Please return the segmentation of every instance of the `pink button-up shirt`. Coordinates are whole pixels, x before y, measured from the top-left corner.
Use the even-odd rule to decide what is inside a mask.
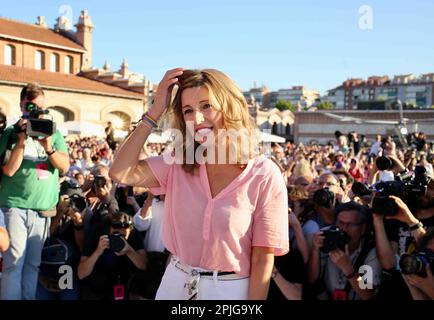
[[[286,185],[279,169],[272,161],[262,156],[250,160],[242,173],[218,194],[212,198],[205,164],[201,165],[194,175],[184,171],[181,165],[175,164],[169,165],[164,162],[163,156],[158,156],[145,159],[161,187],[150,189],[155,195],[166,194],[163,228],[163,240],[166,247],[171,253],[179,257],[181,261],[191,266],[210,270],[233,271],[242,276],[250,276],[250,262],[252,246],[270,247],[275,249],[275,255],[282,255],[288,252],[289,248],[288,231],[288,202]]]

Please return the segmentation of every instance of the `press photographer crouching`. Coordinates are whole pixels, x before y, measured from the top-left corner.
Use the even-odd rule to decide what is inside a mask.
[[[120,212],[105,219],[105,230],[101,233],[96,230],[90,235],[89,241],[85,245],[78,269],[78,277],[83,280],[81,284],[82,299],[89,300],[124,300],[129,299],[130,289],[130,281],[133,277],[136,271],[146,269],[146,255],[143,244],[143,240],[138,233],[133,230],[132,218],[124,213]]]
[[[79,284],[77,276],[77,269],[84,243],[84,229],[82,216],[87,206],[86,200],[83,195],[81,188],[77,181],[71,179],[67,179],[60,184],[59,201],[57,208],[57,214],[51,221],[50,234],[43,247],[36,298],[39,300],[78,300],[80,296]],[[64,273],[60,268],[67,265],[72,271],[71,277],[63,277]]]
[[[378,258],[385,272],[385,280],[378,295],[378,299],[391,300],[411,300],[411,294],[404,282],[399,271],[399,259],[404,254],[412,254],[415,250],[417,241],[426,233],[425,227],[434,226],[434,184],[424,168],[417,166],[413,173],[403,170],[400,174],[395,176],[393,181],[380,182],[369,188],[359,185],[354,186],[354,193],[359,195],[365,203],[370,203],[373,213],[373,224]]]
[[[317,298],[322,299],[345,300],[363,300],[374,299],[376,288],[381,283],[381,267],[376,255],[374,244],[370,237],[370,233],[368,225],[368,211],[366,207],[354,202],[349,202],[340,205],[336,208],[335,215],[336,219],[333,226],[323,229],[314,235],[313,246],[308,264],[308,283],[318,285],[318,292],[323,291]],[[369,270],[367,277],[359,278],[359,269],[362,265]]]
[[[420,240],[418,244],[418,251],[411,254],[404,254],[400,259],[399,263],[402,274],[414,300],[434,300],[434,228],[430,228],[424,236]]]
[[[50,217],[56,214],[56,205],[58,201],[58,185],[59,173],[67,173],[69,166],[69,160],[68,151],[62,135],[56,129],[52,120],[42,121],[40,112],[45,113],[45,96],[42,88],[35,84],[29,84],[22,89],[20,96],[20,105],[23,116],[15,125],[7,128],[1,136],[0,145],[0,153],[3,159],[1,166],[2,172],[0,192],[0,207],[5,217],[5,222],[10,238],[10,248],[3,254],[3,268],[1,290],[1,299],[10,300],[35,299],[36,289],[38,278],[38,268],[41,261],[41,251],[49,230]]]

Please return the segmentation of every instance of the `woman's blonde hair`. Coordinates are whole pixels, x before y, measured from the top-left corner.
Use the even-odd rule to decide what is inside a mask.
[[[180,130],[183,136],[183,146],[184,158],[183,169],[188,172],[192,172],[199,166],[195,158],[193,164],[189,164],[185,163],[186,155],[186,142],[187,130],[182,111],[182,94],[185,89],[192,88],[202,87],[208,90],[212,107],[222,113],[223,119],[223,127],[226,131],[231,129],[236,130],[244,129],[244,133],[249,139],[249,146],[248,150],[238,142],[227,139],[229,145],[235,146],[237,151],[236,163],[241,166],[246,164],[245,159],[251,159],[254,155],[253,149],[257,147],[258,142],[255,138],[257,133],[257,127],[249,113],[247,103],[241,90],[232,79],[222,72],[214,69],[205,69],[201,70],[184,70],[182,75],[178,78],[179,82],[179,86],[172,103],[169,112],[172,122],[172,128]],[[199,144],[195,143],[195,150]]]

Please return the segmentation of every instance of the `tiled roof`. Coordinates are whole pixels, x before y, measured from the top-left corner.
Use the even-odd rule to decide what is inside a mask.
[[[45,71],[19,67],[2,65],[0,63],[0,83],[4,82],[21,83],[25,84],[31,82],[39,83],[42,87],[59,89],[69,91],[74,91],[83,92],[91,94],[94,93],[113,96],[119,96],[137,99],[144,99],[143,95],[101,82],[76,75]]]
[[[0,17],[0,38],[2,35],[7,37],[23,39],[23,41],[27,40],[30,42],[35,42],[42,43],[48,46],[52,45],[57,46],[68,48],[76,50],[84,51],[84,48],[80,45],[72,40],[53,30],[36,25],[28,24]]]

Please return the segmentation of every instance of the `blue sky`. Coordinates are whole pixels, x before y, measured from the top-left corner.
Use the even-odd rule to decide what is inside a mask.
[[[220,69],[232,77],[244,91],[253,86],[254,81],[258,86],[264,84],[273,90],[300,84],[323,92],[340,84],[349,77],[366,77],[370,75],[386,75],[434,72],[434,2],[427,0],[404,1],[400,0],[375,1],[371,0],[356,1],[284,0],[267,0],[171,1],[124,0],[120,1],[89,1],[47,0],[41,1],[17,0],[13,1],[1,1],[0,15],[34,24],[37,15],[44,15],[52,28],[57,17],[63,14],[62,6],[67,5],[72,9],[71,16],[75,25],[82,9],[87,8],[95,26],[93,37],[94,53],[93,58],[94,66],[101,67],[107,59],[113,68],[117,70],[123,58],[127,58],[131,70],[145,74],[152,81],[157,83],[167,69],[179,66],[191,68],[210,67]],[[359,21],[365,13],[358,13],[361,5],[371,6],[373,14],[372,29],[359,29]]]

